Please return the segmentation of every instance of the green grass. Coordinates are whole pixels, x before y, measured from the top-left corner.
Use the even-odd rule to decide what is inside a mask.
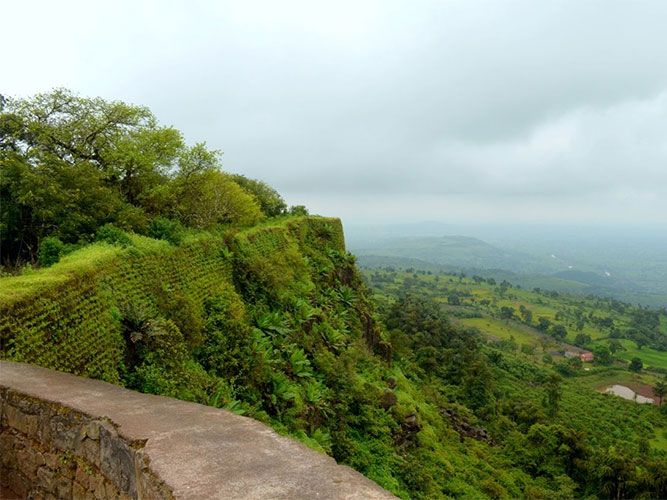
[[[640,358],[644,364],[644,368],[654,368],[667,369],[667,352],[663,352],[647,347],[639,349],[634,341],[626,339],[618,339],[625,349],[625,351],[617,351],[615,356],[620,359],[629,362],[636,357]],[[600,341],[600,343],[608,344],[608,341]]]
[[[0,303],[6,305],[34,296],[47,289],[51,289],[65,282],[74,277],[98,270],[101,266],[112,261],[121,254],[124,250],[118,247],[103,243],[97,243],[85,247],[66,256],[59,262],[51,267],[25,272],[19,276],[11,276],[0,278]]]
[[[651,385],[655,383],[656,377],[650,374],[642,373],[634,373],[626,370],[614,369],[594,370],[590,375],[579,377],[578,381],[583,385],[590,388],[595,389],[615,384],[632,384]]]
[[[103,242],[99,242],[88,245],[65,256],[57,263],[49,267],[25,271],[20,275],[0,278],[0,304],[7,305],[31,297],[66,282],[71,279],[89,274],[98,271],[118,258],[125,254],[138,251],[143,253],[163,251],[170,246],[168,242],[134,234],[128,234],[134,246],[123,248]],[[206,235],[200,233],[197,237],[192,237],[191,241],[204,238]]]
[[[539,339],[527,329],[524,328],[511,322],[490,317],[482,318],[461,318],[456,320],[466,326],[478,328],[483,334],[492,336],[504,340],[509,340],[512,336],[518,344],[530,344],[539,345]]]
[[[93,243],[65,256],[57,263],[49,267],[25,270],[20,276],[8,276],[0,278],[0,304],[6,306],[30,298],[67,282],[71,279],[95,272],[126,254],[138,251],[144,253],[159,252],[169,249],[170,245],[167,241],[155,239],[131,233],[129,234],[133,247],[123,248],[103,242]],[[279,226],[286,223],[303,221],[301,219],[334,220],[317,217],[303,217],[285,216],[278,219],[269,219],[255,226],[242,230],[239,234],[248,235],[267,228]],[[181,246],[195,244],[200,241],[215,239],[219,242],[219,238],[207,232],[188,232]]]

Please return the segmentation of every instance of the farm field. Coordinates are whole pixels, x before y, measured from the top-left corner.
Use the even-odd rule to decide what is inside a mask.
[[[637,344],[631,340],[625,339],[618,340],[625,349],[624,351],[618,351],[616,354],[617,357],[625,361],[629,362],[635,357],[639,357],[645,365],[649,367],[663,369],[667,369],[667,353],[653,349],[649,347],[643,347],[641,350],[637,348]],[[599,343],[607,343],[609,342],[601,341]]]
[[[639,358],[645,370],[667,373],[667,316],[664,311],[651,311],[610,299],[572,295],[538,289],[527,290],[506,282],[461,274],[442,274],[410,268],[406,270],[384,269],[364,270],[364,274],[380,300],[403,293],[412,293],[426,296],[440,303],[448,310],[453,321],[464,326],[476,328],[489,338],[497,340],[514,340],[518,346],[529,344],[536,346],[535,354],[543,352],[540,348],[546,337],[552,341],[547,350],[563,352],[573,346],[593,352],[613,348],[611,358],[616,365],[626,367],[633,358]]]
[[[534,347],[536,353],[542,352],[541,346],[544,343],[547,350],[553,350],[558,348],[559,344],[546,336],[540,334],[533,329],[525,325],[517,324],[516,322],[494,318],[491,316],[485,316],[481,318],[453,318],[453,321],[465,326],[476,328],[482,332],[488,337],[493,340],[504,340],[508,341],[512,340],[519,345],[529,345]]]

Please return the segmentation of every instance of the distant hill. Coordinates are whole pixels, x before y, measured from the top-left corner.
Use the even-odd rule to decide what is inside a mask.
[[[567,271],[562,271],[552,274],[553,277],[570,280],[597,286],[610,286],[610,277],[602,276],[594,272],[573,270],[569,270]]]
[[[659,307],[667,306],[667,228],[639,223],[608,225],[577,225],[576,221],[561,225],[544,223],[536,224],[488,223],[484,224],[448,223],[431,221],[370,226],[353,226],[346,229],[346,240],[350,249],[358,255],[411,258],[443,266],[445,270],[454,269],[477,269],[508,271],[522,275],[521,280],[527,280],[526,275],[540,275],[540,279],[532,277],[529,282],[542,281],[547,277],[578,283],[575,290],[585,289],[587,293],[619,298],[624,301]],[[557,289],[551,282],[548,287]]]
[[[367,246],[351,247],[352,251],[360,256],[367,255],[402,257],[408,257],[449,267],[466,268],[488,268],[505,269],[518,272],[555,272],[559,270],[559,265],[549,262],[549,259],[511,250],[502,249],[476,238],[464,236],[449,235],[438,237],[419,237],[389,238],[374,241]]]
[[[531,290],[535,288],[582,295],[594,295],[605,298],[615,298],[631,304],[640,304],[657,309],[667,306],[667,294],[638,291],[612,286],[619,281],[609,280],[592,272],[574,271],[565,271],[554,273],[550,275],[535,273],[523,273],[510,271],[505,269],[472,267],[440,264],[416,258],[366,254],[357,254],[358,264],[363,268],[368,268],[372,269],[390,267],[400,270],[411,269],[429,271],[436,273],[464,272],[468,276],[478,275],[487,278],[493,278],[499,281],[506,280],[525,289]]]

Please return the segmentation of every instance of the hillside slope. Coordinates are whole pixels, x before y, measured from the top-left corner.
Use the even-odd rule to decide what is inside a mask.
[[[377,311],[355,265],[355,258],[346,252],[340,221],[319,217],[286,217],[241,231],[228,229],[215,233],[198,233],[178,245],[130,234],[127,247],[96,243],[68,256],[51,268],[0,280],[2,357],[110,381],[138,391],[169,396],[227,409],[259,420],[348,465],[402,498],[568,498],[602,491],[603,479],[585,472],[604,465],[606,449],[564,451],[578,436],[543,398],[554,389],[550,371],[509,354],[488,350],[478,332],[454,327],[428,300],[396,300]],[[646,429],[659,428],[657,408],[640,410],[604,400],[610,412],[619,409],[634,418],[647,417]],[[587,399],[568,391],[564,400],[572,407],[582,406]],[[654,462],[636,464],[649,480]],[[622,442],[623,459],[635,451],[633,443]],[[640,481],[637,491],[663,491]],[[573,461],[586,457],[585,465],[571,471]],[[618,433],[625,428],[610,421],[608,425]],[[537,452],[531,440],[545,439]],[[549,459],[548,468],[530,465]],[[513,400],[520,395],[522,404],[517,410]],[[611,446],[607,438],[599,446]]]

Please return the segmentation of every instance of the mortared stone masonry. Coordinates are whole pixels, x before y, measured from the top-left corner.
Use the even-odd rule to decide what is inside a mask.
[[[394,497],[364,476],[290,438],[281,436],[260,422],[224,410],[164,397],[142,394],[100,381],[20,363],[0,361],[0,495],[12,494],[19,498],[50,499],[291,499],[386,499]]]

